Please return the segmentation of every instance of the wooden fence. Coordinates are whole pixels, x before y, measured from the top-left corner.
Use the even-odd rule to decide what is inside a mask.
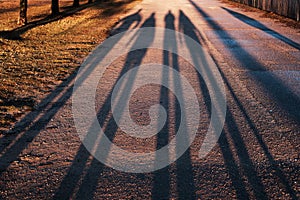
[[[298,21],[300,20],[300,0],[230,0],[233,1],[241,3],[254,7],[264,10],[276,13],[290,18],[294,19]]]

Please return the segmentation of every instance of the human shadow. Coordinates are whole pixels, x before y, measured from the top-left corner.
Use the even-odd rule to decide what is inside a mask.
[[[238,166],[235,161],[232,153],[228,147],[229,147],[226,136],[225,138],[223,131],[218,142],[223,141],[220,145],[224,158],[225,166],[231,179],[234,188],[237,194],[238,199],[244,199],[244,197],[248,197],[248,194],[245,185],[239,175]],[[180,30],[182,30],[184,34],[190,37],[198,43],[201,44],[202,42],[202,38],[198,36],[201,35],[198,30],[193,23],[189,18],[184,12],[180,10],[179,19],[179,24]],[[198,74],[198,81],[202,92],[203,98],[205,102],[206,108],[211,118],[211,108],[212,104],[211,103],[208,89],[201,75]],[[193,61],[194,65],[198,66],[202,62],[206,60],[200,58],[203,57],[196,52],[192,51],[192,47],[189,47],[189,44],[187,43],[189,49],[192,56]],[[228,146],[224,146],[225,143]]]
[[[242,14],[229,9],[224,7],[221,7],[222,9],[226,11],[233,16],[244,23],[261,30],[273,37],[280,40],[281,41],[296,49],[300,50],[300,44],[299,44],[288,38],[273,30],[269,28],[263,24],[259,22],[254,19]]]
[[[0,140],[0,175],[8,168],[13,161],[17,160],[20,154],[34,139],[39,133],[45,129],[47,125],[55,115],[65,104],[71,96],[73,91],[73,84],[74,80],[77,75],[77,69],[72,74],[63,81],[60,85],[56,86],[54,90],[47,96],[37,105],[36,105],[34,110],[23,117],[20,121],[15,124],[13,128],[6,133]],[[79,158],[80,159],[86,160],[90,155],[84,147],[82,145],[79,149],[78,154],[74,160],[75,170],[79,169],[80,170],[84,169],[85,163],[78,162]],[[89,74],[93,72],[95,66],[87,66],[86,73],[82,76],[87,78]],[[111,44],[112,48],[117,44],[119,40],[115,40]],[[77,177],[75,175],[74,177],[70,173],[71,180],[73,177],[75,182]],[[68,182],[70,187],[72,189],[72,181]],[[135,23],[134,19],[131,23]],[[111,50],[109,49],[107,53]]]
[[[7,133],[4,137],[0,139],[0,143],[1,145],[0,149],[1,155],[0,159],[1,171],[4,171],[8,167],[10,163],[16,159],[19,154],[33,139],[47,124],[57,111],[59,110],[63,103],[56,104],[52,102],[60,101],[58,102],[65,102],[70,96],[72,86],[69,86],[73,81],[76,76],[77,70],[66,79],[66,80],[59,85],[46,97],[36,106],[35,105],[35,110],[29,113],[18,122]],[[125,24],[124,22],[124,28],[128,27],[129,28],[128,24],[135,23],[135,15],[138,15],[138,13],[134,13],[132,19],[129,15]],[[92,65],[88,71],[84,75],[86,76],[94,70]],[[118,40],[116,40],[112,43],[112,47],[117,44]],[[26,131],[22,133],[22,137],[19,137],[19,133]],[[13,142],[16,144],[12,146],[10,144]],[[108,49],[107,53],[110,51]]]
[[[76,195],[76,199],[92,199],[97,185],[102,172],[103,168],[99,168],[99,161],[95,158],[93,158],[91,165],[86,174],[81,185]],[[115,121],[113,116],[108,115],[107,111],[109,111],[110,105],[108,105],[111,101],[111,92],[109,96],[103,105],[98,112],[98,118],[100,126],[103,127],[104,122],[108,120],[108,122],[104,131],[107,136],[112,142],[118,129],[118,126]],[[117,81],[129,70],[135,67],[140,66],[148,50],[149,49],[145,48],[138,51],[130,51],[127,55],[124,66],[123,67],[118,78],[115,80]],[[124,110],[124,102],[128,102],[130,97],[130,91],[132,90],[138,70],[130,73],[128,80],[123,83],[127,87],[120,94],[120,99],[115,102],[116,107],[121,108],[117,110],[122,113]],[[148,27],[155,27],[155,13],[152,13],[145,21],[141,26],[141,28]],[[136,49],[140,45],[141,39],[145,39],[143,33],[138,31],[134,42],[131,49]],[[148,32],[146,40],[143,40],[143,44],[148,47],[152,42],[154,38],[154,30],[150,33]],[[100,140],[98,147],[98,152],[104,145],[104,140]],[[110,149],[106,149],[105,158],[108,154]]]
[[[256,197],[262,199],[266,199],[266,195],[261,181],[259,178],[245,146],[243,139],[241,136],[234,119],[230,111],[228,109],[227,114],[226,123],[232,125],[228,127],[235,127],[230,129],[229,133],[231,134],[231,138],[235,141],[235,148],[237,149],[239,158],[245,165],[243,167],[246,172],[249,181],[252,187],[255,192]],[[219,141],[222,153],[224,158],[225,166],[232,181],[232,184],[236,191],[239,200],[250,197],[249,196],[246,189],[244,184],[240,177],[239,178],[238,166],[234,160],[233,154],[230,150],[229,146],[224,146],[228,144],[227,133],[223,132],[221,137]],[[187,17],[183,11],[180,11],[180,25],[186,35],[191,36],[196,42],[200,43],[200,39],[198,39],[197,34],[199,34],[196,28],[193,24],[191,20]],[[198,55],[198,52],[190,52],[195,65],[200,65],[198,59],[201,58],[201,55]],[[211,109],[207,105],[207,110]],[[205,59],[201,59],[202,63]]]
[[[242,180],[235,174],[238,173],[238,167],[235,163],[228,143],[229,137],[234,142],[233,146],[237,149],[238,157],[242,164],[241,166],[245,172],[254,191],[255,197],[261,199],[267,199],[266,192],[262,184],[262,182],[255,169],[252,161],[249,154],[246,149],[244,140],[239,131],[237,124],[234,119],[232,112],[229,109],[227,113],[226,123],[228,127],[228,133],[222,134],[219,143],[223,154],[224,160],[232,180],[240,199],[248,198],[249,195],[246,192],[245,188],[242,183]],[[282,170],[276,163],[274,158],[269,150],[267,145],[264,141],[258,129],[240,100],[239,99],[228,80],[222,71],[223,70],[219,70],[221,74],[225,84],[229,91],[231,96],[241,112],[243,116],[250,128],[257,141],[263,150],[264,155],[266,156],[270,165],[275,172],[275,174],[279,179],[280,182],[284,187],[287,193],[289,193],[292,199],[297,199],[296,191],[294,191]],[[212,21],[208,21],[209,25],[215,30],[222,30],[222,33],[215,31],[221,37],[232,38],[229,34],[225,32],[217,22]],[[211,17],[204,11],[193,1],[189,0],[203,18]],[[239,46],[240,51],[247,55],[247,59],[254,60],[254,58],[245,50]],[[280,80],[274,78],[273,81],[283,88],[287,88],[285,89],[288,90],[288,88],[284,87]],[[265,68],[257,62],[257,67],[263,70]],[[278,99],[275,94],[272,90],[272,94],[274,95],[274,99]],[[269,86],[264,85],[265,89]],[[243,59],[239,61],[243,63]],[[296,97],[291,96],[295,100]],[[298,99],[292,103],[299,101]],[[236,56],[238,60],[239,59],[237,54]],[[258,83],[261,80],[257,79]]]
[[[300,100],[298,96],[287,86],[278,78],[274,76],[267,77],[261,78],[257,76],[252,76],[256,84],[262,86],[267,95],[272,99],[275,104],[292,120],[296,123],[300,125],[300,112],[297,111],[300,109]],[[238,42],[233,50],[228,43],[224,42],[224,44],[238,62],[246,69],[257,71],[266,71],[266,67],[265,67],[240,45],[239,46]],[[220,30],[215,32],[219,38],[226,38],[232,40],[234,40],[231,35],[224,30],[222,28],[217,22],[210,20],[208,22],[209,26],[215,30]],[[210,16],[205,12],[193,1],[189,0],[202,17],[209,18]],[[273,87],[273,85],[277,87]]]
[[[164,68],[162,72],[162,82],[172,84],[177,95],[176,98],[170,98],[168,88],[165,87],[161,87],[160,96],[160,104],[164,107],[168,114],[164,128],[157,134],[157,150],[168,144],[169,140],[171,137],[171,132],[175,131],[175,134],[179,129],[179,125],[184,127],[188,124],[185,119],[186,114],[185,111],[185,104],[184,100],[179,103],[177,98],[182,99],[183,91],[181,80],[174,79],[170,82],[170,77],[176,77],[172,70]],[[190,149],[187,149],[175,163],[176,169],[174,174],[176,177],[176,188],[178,199],[196,199],[193,167],[192,165]],[[179,65],[178,56],[175,52],[178,52],[177,40],[175,32],[170,32],[170,30],[175,30],[175,15],[169,10],[164,19],[166,29],[163,41],[164,48],[163,53],[163,65],[170,67],[179,72],[181,70]],[[152,195],[152,199],[171,199],[171,194],[170,177],[172,172],[171,167],[168,166],[160,170],[153,172],[154,178],[153,177]],[[188,143],[188,133],[187,133],[178,139],[176,149],[176,154],[180,154],[180,147],[177,145],[184,143]],[[164,160],[169,158],[169,155],[164,155]],[[155,159],[159,162],[160,157]]]
[[[113,29],[111,30],[110,35],[114,35],[122,32],[127,30],[132,26],[133,29],[138,27],[140,25],[142,17],[141,17],[140,13],[142,10],[143,9],[139,9],[138,11],[119,20]]]
[[[180,158],[176,162],[176,178],[178,197],[180,199],[196,199],[196,195],[194,179],[194,175],[191,157],[191,151],[189,147]],[[174,53],[169,52],[178,52],[177,40],[174,32],[171,33],[175,35],[173,35],[170,37],[166,37],[164,42],[165,48],[169,50],[168,52],[164,51],[165,55],[164,57],[165,65],[174,67],[173,68],[180,73],[183,66],[179,66],[178,55]],[[185,101],[181,101],[180,104],[177,100],[174,102],[175,106],[175,131],[179,130],[179,126],[187,127],[186,114],[185,107]],[[165,21],[167,29],[175,30],[174,16],[170,11],[166,16]],[[183,91],[181,79],[179,79],[177,83],[173,82],[175,90],[177,94],[181,94],[181,100],[183,95]],[[188,136],[188,132],[177,140],[181,140],[176,142],[178,144],[182,143],[187,144],[190,139]],[[176,153],[179,154],[180,150],[179,146],[177,144],[176,148]]]
[[[170,199],[170,167],[168,166],[164,168],[153,172],[152,198],[153,199]],[[169,92],[167,87],[161,85],[160,92],[160,103],[164,108],[167,112],[167,116],[166,121],[163,128],[158,133],[156,139],[156,150],[160,149],[167,145],[169,141],[170,115],[170,105]],[[170,11],[165,17],[165,24],[166,28],[174,29],[174,16]],[[163,69],[161,77],[163,83],[169,83],[169,73],[170,73],[168,69]],[[169,56],[167,51],[163,51],[163,65],[170,66],[169,60]],[[165,36],[164,39],[164,48],[169,48],[170,44],[168,41],[169,37]],[[169,157],[168,152],[166,152],[163,159],[168,159]],[[156,166],[159,161],[158,155],[157,154],[155,162]]]
[[[72,164],[60,185],[53,198],[54,199],[69,199],[73,195],[75,188],[84,172],[86,171],[78,190],[75,195],[76,199],[93,199],[94,193],[99,182],[99,179],[104,168],[104,165],[95,158],[93,158],[90,165],[87,165],[90,155],[82,143],[74,159]],[[102,128],[105,122],[106,124],[104,131],[106,135],[112,142],[118,129],[118,127],[113,117],[110,112],[111,108],[111,100],[112,90],[99,110],[97,115],[98,121],[92,123],[99,123]],[[140,65],[148,49],[144,48],[137,52],[135,51],[130,51],[127,55],[125,63],[119,75],[114,84],[129,70]],[[128,100],[130,94],[126,92],[132,88],[136,76],[136,72],[130,74],[128,81],[124,83],[126,85],[126,91],[121,92],[122,97],[115,103],[123,110],[122,103]],[[101,153],[104,157],[108,156],[110,146],[105,145],[102,139],[96,144],[96,139],[91,136],[87,135],[84,140],[93,141],[95,142],[90,145],[97,147],[96,151],[100,151],[100,147],[107,146],[106,151]],[[140,27],[155,27],[155,15],[153,12],[147,20]],[[141,38],[145,38],[139,31],[131,49],[135,49],[139,45]],[[135,16],[132,20],[123,22],[124,26],[129,28],[137,19],[139,23],[140,18]],[[147,42],[143,41],[145,45],[150,45],[154,37],[154,32],[152,32],[147,39]],[[132,19],[131,17],[126,19]]]

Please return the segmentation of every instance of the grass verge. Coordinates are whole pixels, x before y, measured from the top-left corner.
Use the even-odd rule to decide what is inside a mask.
[[[141,0],[113,0],[105,2],[96,2],[88,5],[86,1],[81,1],[81,6],[78,8],[71,8],[72,1],[68,0],[60,0],[61,14],[55,17],[49,17],[50,9],[50,1],[32,0],[30,1],[28,13],[29,25],[20,28],[16,25],[18,13],[18,1],[13,1],[1,1],[0,24],[0,129],[0,134],[4,134],[8,130],[26,113],[30,111],[48,94],[78,68],[85,57],[100,43],[107,38],[110,28],[119,20],[121,16]]]

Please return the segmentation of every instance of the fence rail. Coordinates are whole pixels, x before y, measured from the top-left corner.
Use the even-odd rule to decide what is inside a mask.
[[[276,13],[290,18],[294,19],[298,21],[300,20],[300,0],[230,0],[233,1],[241,3],[254,7],[264,10]]]

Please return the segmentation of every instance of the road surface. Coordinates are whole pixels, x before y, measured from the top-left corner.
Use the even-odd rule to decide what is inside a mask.
[[[96,85],[95,91],[86,90],[79,102],[89,101],[94,93],[95,112],[98,118],[98,122],[105,131],[106,136],[113,144],[134,155],[152,152],[154,168],[164,162],[175,161],[161,169],[142,173],[125,172],[114,168],[111,160],[115,159],[121,168],[133,171],[138,169],[138,165],[132,165],[126,156],[114,152],[112,146],[104,142],[104,135],[92,137],[87,146],[80,139],[77,133],[81,127],[75,127],[74,117],[74,99],[73,86],[76,74],[71,76],[37,106],[36,110],[30,113],[13,127],[11,135],[1,138],[0,169],[0,199],[253,199],[298,199],[300,195],[300,156],[300,71],[300,31],[289,27],[270,19],[260,17],[261,13],[249,12],[215,0],[168,0],[162,1],[144,0],[117,24],[111,32],[112,36],[136,28],[150,28],[146,33],[137,30],[129,37],[121,36],[93,52],[82,66],[84,78],[77,77],[76,81],[88,86],[95,80],[95,74],[104,69],[99,63],[99,54],[106,52],[105,56],[117,52],[121,54],[103,72]],[[130,118],[138,125],[134,132],[142,132],[142,127],[150,124],[149,108],[158,116],[166,115],[166,122],[160,127],[156,127],[158,134],[143,138],[138,138],[133,135],[129,135],[117,125],[111,110],[111,104],[116,103],[117,113],[125,116],[126,106],[125,101],[129,102]],[[212,149],[200,158],[199,153],[210,127],[210,122],[214,128],[221,123],[222,131],[216,141],[212,140]],[[219,103],[222,99],[212,97],[215,82],[221,92],[223,86],[226,96],[226,110],[224,114],[213,115],[214,109],[221,110]],[[197,98],[199,115],[195,115],[189,90],[185,89],[184,80],[189,82]],[[118,82],[124,75],[128,75],[116,96],[112,93]],[[159,79],[164,86],[158,83],[147,84],[132,92],[138,82],[150,82]],[[197,124],[195,138],[191,137],[187,128],[191,124]],[[162,157],[157,151],[167,146],[171,141],[175,141],[174,146],[166,149]],[[102,163],[97,159],[87,149],[101,152]],[[185,124],[183,134],[177,139],[176,134],[180,127],[181,123]],[[135,68],[150,63],[153,69],[142,73],[147,68]],[[185,152],[179,153],[182,143],[190,145]],[[165,111],[150,107],[157,104],[163,105]],[[161,49],[149,48],[155,43],[161,44]],[[185,36],[193,39],[199,46],[195,47]],[[199,74],[195,67],[204,65],[203,71]],[[187,79],[176,78],[177,71]],[[131,127],[130,120],[123,126]],[[164,28],[176,31],[167,33]],[[186,118],[190,113],[194,113],[191,118]],[[212,116],[217,119],[211,123]],[[222,116],[226,122],[222,124]],[[138,164],[144,160],[136,160]]]

